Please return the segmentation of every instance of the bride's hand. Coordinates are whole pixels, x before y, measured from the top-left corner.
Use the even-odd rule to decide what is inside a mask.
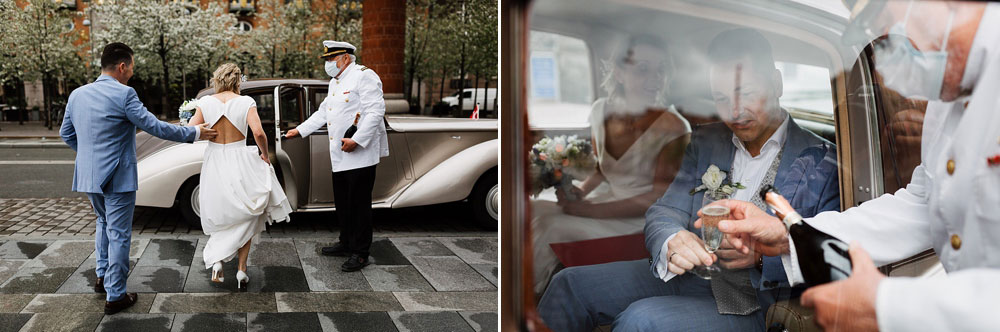
[[[267,152],[264,152],[260,154],[260,158],[267,163],[270,164],[269,156]]]

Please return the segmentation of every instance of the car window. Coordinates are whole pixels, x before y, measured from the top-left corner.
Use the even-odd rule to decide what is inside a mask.
[[[650,250],[643,245],[650,218],[667,219],[698,234],[702,231],[691,226],[705,202],[705,195],[751,201],[764,185],[773,184],[805,216],[842,209],[839,155],[835,144],[839,127],[837,85],[845,84],[840,76],[844,67],[838,39],[818,38],[813,31],[782,21],[788,7],[769,3],[665,1],[636,5],[586,0],[535,0],[526,56],[527,123],[524,180],[530,215],[525,221],[531,234],[533,291],[540,296],[558,271],[567,266],[641,260],[647,274]],[[708,172],[726,173],[719,186],[709,189],[702,179]],[[763,20],[747,12],[767,15],[768,9],[779,10]],[[705,16],[709,11],[724,16]],[[780,144],[766,143],[775,138]]]
[[[320,104],[327,98],[328,94],[328,90],[325,88],[320,88],[312,87],[309,89],[310,93],[311,103],[310,109],[305,110],[307,117],[314,112],[318,110]]]
[[[582,39],[560,34],[531,30],[530,35],[530,51],[529,74],[530,78],[529,101],[529,120],[532,126],[564,126],[568,125],[585,126],[590,112],[590,105],[594,101],[591,74],[592,66],[587,45]]]
[[[472,91],[467,91],[462,94],[462,98],[472,98]]]
[[[255,100],[258,110],[258,114],[262,122],[273,123],[275,118],[274,115],[274,98],[272,90],[264,90],[249,93],[248,95]]]
[[[284,88],[280,93],[280,117],[281,119],[280,128],[283,132],[296,127],[302,122],[302,88]]]

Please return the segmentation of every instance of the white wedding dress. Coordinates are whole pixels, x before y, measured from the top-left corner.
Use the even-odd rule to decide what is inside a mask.
[[[201,98],[198,102],[206,123],[212,128],[224,115],[243,135],[244,139],[226,144],[208,142],[201,171],[199,192],[201,221],[204,233],[210,236],[203,252],[206,268],[211,268],[215,262],[232,260],[240,247],[264,230],[266,222],[287,221],[291,209],[273,167],[260,158],[258,147],[246,145],[247,117],[249,109],[256,106],[254,99],[247,96],[236,97],[224,103],[212,95]]]
[[[691,132],[690,125],[672,106],[665,112],[617,159],[607,153],[605,149],[605,122],[604,101],[600,100],[593,105],[590,118],[591,130],[594,139],[597,162],[606,182],[589,194],[585,199],[593,203],[601,203],[622,200],[652,191],[657,157],[665,145],[678,138]],[[534,288],[536,293],[542,294],[559,262],[554,252],[549,245],[553,243],[570,242],[632,234],[642,232],[645,222],[644,217],[609,219],[596,219],[564,214],[561,207],[556,204],[554,190],[549,189],[532,202],[532,233]],[[662,130],[664,122],[673,120],[682,121],[684,130]]]

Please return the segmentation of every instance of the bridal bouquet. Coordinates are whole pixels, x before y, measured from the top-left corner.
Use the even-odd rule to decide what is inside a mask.
[[[186,101],[179,107],[179,111],[180,125],[185,127],[192,116],[194,115],[197,105],[197,99],[192,99],[187,101]]]
[[[562,135],[550,138],[546,136],[534,145],[529,154],[529,161],[531,165],[530,173],[532,186],[532,194],[537,197],[540,192],[546,188],[555,187],[559,190],[565,190],[567,195],[571,199],[577,199],[569,193],[573,179],[582,179],[592,172],[596,163],[593,153],[593,149],[589,140],[579,138],[575,135],[569,136]]]

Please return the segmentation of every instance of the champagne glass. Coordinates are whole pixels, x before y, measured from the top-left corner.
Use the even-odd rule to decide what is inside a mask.
[[[722,220],[730,219],[730,209],[726,206],[717,202],[718,200],[727,199],[728,195],[721,193],[706,193],[703,199],[703,206],[701,210],[702,228],[701,226],[702,240],[703,244],[707,252],[712,253],[718,250],[725,236],[718,228],[718,223]],[[696,275],[704,279],[711,279],[712,274],[721,271],[717,262],[709,266],[699,265],[694,267],[691,271]]]

